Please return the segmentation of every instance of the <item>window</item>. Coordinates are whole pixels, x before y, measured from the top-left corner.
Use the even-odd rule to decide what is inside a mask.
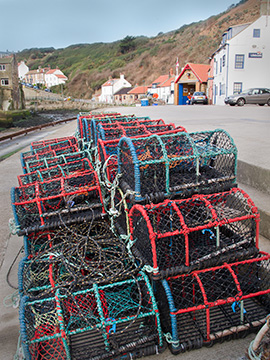
[[[244,55],[236,54],[235,57],[235,69],[243,69],[244,67]]]
[[[222,60],[222,66],[225,67],[225,63],[226,55],[223,55]]]
[[[220,72],[222,72],[222,58],[220,58]]]
[[[260,29],[253,29],[253,37],[256,38],[260,38]]]
[[[233,91],[234,95],[236,93],[241,93],[242,91],[242,82],[234,82],[233,87]]]
[[[219,94],[220,96],[225,94],[225,84],[219,83]]]
[[[8,86],[9,84],[9,80],[7,79],[2,78],[1,81],[1,85],[4,86]]]
[[[6,65],[0,65],[0,71],[5,71],[6,69]]]

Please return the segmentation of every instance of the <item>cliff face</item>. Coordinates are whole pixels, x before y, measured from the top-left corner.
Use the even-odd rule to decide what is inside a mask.
[[[242,0],[237,5],[233,5],[221,14],[212,16],[206,20],[182,26],[178,29],[165,34],[161,33],[154,38],[140,37],[134,38],[128,35],[125,39],[112,43],[81,44],[71,46],[67,48],[55,50],[51,48],[47,49],[34,49],[26,50],[18,54],[18,60],[27,60],[27,64],[31,69],[40,66],[44,67],[49,65],[53,68],[57,66],[69,77],[69,81],[64,92],[75,97],[89,98],[100,89],[101,84],[107,80],[109,76],[118,77],[120,73],[124,73],[127,80],[133,84],[148,85],[161,74],[169,73],[172,68],[174,72],[177,56],[181,68],[188,62],[208,64],[208,59],[219,46],[223,32],[230,26],[255,21],[260,15],[260,0]]]

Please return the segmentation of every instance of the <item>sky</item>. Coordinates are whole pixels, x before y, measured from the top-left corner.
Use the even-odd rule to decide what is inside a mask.
[[[138,36],[142,35],[152,37],[161,32],[165,33],[172,30],[176,30],[183,25],[203,20],[227,10],[229,6],[240,1],[226,0],[221,1],[215,0],[194,0],[190,1],[178,0],[60,0],[0,0],[1,19],[0,24],[0,51],[20,51],[24,49],[48,47],[61,48],[76,44],[103,42],[108,43],[123,39],[126,36]]]

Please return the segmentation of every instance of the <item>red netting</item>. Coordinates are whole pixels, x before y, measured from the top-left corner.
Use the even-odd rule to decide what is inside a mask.
[[[33,184],[26,185],[21,187],[13,188],[12,196],[13,200],[12,204],[17,224],[23,232],[36,230],[43,226],[59,226],[59,222],[64,221],[68,223],[85,221],[83,217],[92,217],[94,208],[103,213],[103,201],[98,178],[96,172],[91,170],[81,173]]]
[[[194,269],[216,264],[249,254],[256,252],[256,246],[258,242],[258,236],[259,214],[257,209],[246,193],[236,187],[229,191],[210,195],[195,195],[189,199],[172,201],[167,200],[162,203],[143,206],[135,204],[129,213],[131,237],[135,242],[133,247],[136,254],[147,264],[154,268],[154,274],[178,273],[190,267]]]
[[[89,159],[85,158],[68,163],[64,163],[47,168],[38,170],[18,176],[19,187],[21,186],[37,182],[41,182],[47,180],[53,179],[74,174],[74,175],[78,174],[87,170],[93,170],[93,167]]]
[[[156,295],[160,305],[161,316],[163,331],[171,333],[175,342],[172,346],[174,353],[180,352],[201,346],[205,343],[245,331],[250,330],[256,331],[265,321],[266,317],[270,310],[270,290],[269,286],[270,254],[261,253],[259,257],[234,263],[230,263],[216,267],[171,277],[159,283]]]
[[[38,149],[49,145],[53,145],[58,143],[62,143],[66,145],[64,147],[68,146],[77,145],[77,141],[76,137],[72,136],[67,136],[69,137],[53,138],[54,139],[36,141],[32,142],[31,145],[32,150]]]

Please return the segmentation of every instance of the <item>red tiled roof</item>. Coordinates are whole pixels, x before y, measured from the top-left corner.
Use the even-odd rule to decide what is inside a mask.
[[[201,64],[199,64],[187,63],[178,77],[175,81],[176,82],[178,82],[181,77],[186,70],[190,70],[193,72],[200,82],[207,82],[208,76],[209,65]]]
[[[168,79],[168,75],[162,75],[160,76],[156,79],[154,80],[150,86],[151,88],[153,84],[155,84],[159,85]]]
[[[138,86],[134,88],[127,93],[132,94],[143,94],[147,93],[148,89],[148,87],[146,86]]]
[[[63,78],[67,79],[68,78],[64,75],[60,74],[55,74],[55,76],[59,78]]]
[[[161,87],[167,87],[171,85],[171,82],[174,82],[175,78],[174,75],[173,77],[169,77],[165,82],[164,80],[164,83],[159,86]]]
[[[106,81],[102,86],[112,86],[115,82],[116,81],[120,79],[110,79]]]

